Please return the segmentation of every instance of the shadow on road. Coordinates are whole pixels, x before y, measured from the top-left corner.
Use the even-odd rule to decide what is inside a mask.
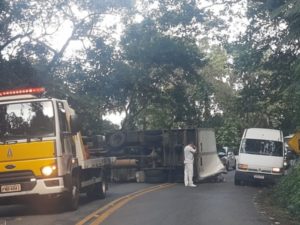
[[[33,199],[30,203],[18,204],[1,204],[0,207],[0,217],[9,217],[24,216],[33,215],[54,214],[64,213],[68,212],[60,201],[53,199],[40,199],[35,201]],[[89,198],[85,195],[81,195],[80,200],[79,207],[86,205],[96,200]],[[1,225],[1,221],[0,220],[0,225]]]

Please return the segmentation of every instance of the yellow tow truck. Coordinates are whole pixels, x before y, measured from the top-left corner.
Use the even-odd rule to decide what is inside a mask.
[[[107,190],[107,180],[110,167],[115,161],[115,157],[101,157],[89,158],[81,137],[79,121],[74,111],[69,105],[67,101],[54,98],[42,97],[45,89],[39,87],[5,91],[0,92],[0,201],[7,203],[33,200],[37,201],[41,198],[54,198],[60,200],[63,205],[69,210],[76,210],[79,205],[79,198],[80,192],[85,192],[89,196],[97,198],[104,198]]]

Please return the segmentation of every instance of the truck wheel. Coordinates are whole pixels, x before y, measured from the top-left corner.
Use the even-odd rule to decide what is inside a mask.
[[[93,185],[90,190],[86,193],[89,198],[93,198],[104,199],[106,196],[107,187],[106,182],[103,181],[103,182],[98,183]]]
[[[67,192],[64,201],[65,199],[65,205],[67,209],[68,210],[73,211],[78,209],[79,203],[80,192],[79,189],[79,178],[73,178],[72,181],[72,185],[71,190],[70,190]]]
[[[118,147],[122,146],[124,144],[125,140],[126,137],[124,132],[119,131],[113,134],[109,137],[109,144],[110,146],[115,148]]]

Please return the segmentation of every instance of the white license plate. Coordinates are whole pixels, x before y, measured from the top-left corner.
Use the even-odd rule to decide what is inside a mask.
[[[10,185],[2,185],[1,188],[1,193],[13,192],[17,192],[21,191],[21,185],[19,184],[12,184]]]
[[[254,178],[257,179],[264,179],[264,175],[254,175]]]

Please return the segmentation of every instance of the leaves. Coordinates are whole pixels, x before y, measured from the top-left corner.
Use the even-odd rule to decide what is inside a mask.
[[[235,93],[232,89],[234,82],[233,74],[227,63],[227,56],[225,50],[207,44],[212,38],[207,35],[211,31],[214,35],[228,24],[213,11],[211,6],[203,7],[196,1],[187,0],[181,1],[143,1],[139,4],[132,1],[104,1],[52,0],[44,2],[19,0],[12,3],[6,0],[1,8],[6,21],[3,26],[1,40],[3,65],[19,57],[25,58],[32,71],[25,74],[31,84],[45,84],[49,95],[60,98],[67,98],[82,118],[84,131],[104,131],[113,127],[102,121],[102,116],[109,112],[127,112],[123,125],[124,129],[201,126],[221,126],[221,112],[233,110],[233,104],[228,104],[228,99],[234,99]],[[11,67],[7,72],[12,75],[10,86],[21,85],[23,81],[21,73],[14,73]],[[70,51],[74,42],[82,47],[70,56]],[[229,9],[230,4],[225,1],[222,13]],[[56,35],[61,35],[61,40],[55,39]],[[117,18],[119,22],[114,22],[111,18]],[[215,3],[222,6],[222,0]],[[17,64],[18,70],[24,68]],[[222,37],[218,33],[218,40]],[[205,44],[202,40],[208,40]],[[222,80],[225,76],[227,81]]]
[[[283,177],[280,181],[275,187],[272,192],[273,197],[272,195],[274,201],[278,204],[285,208],[287,208],[292,214],[297,215],[300,211],[300,194],[299,190],[300,180],[300,173],[299,166],[294,167],[288,176]]]

